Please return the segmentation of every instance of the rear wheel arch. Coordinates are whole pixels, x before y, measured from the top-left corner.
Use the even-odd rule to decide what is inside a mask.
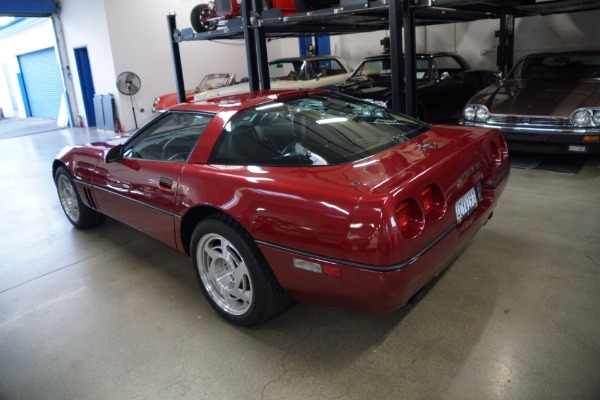
[[[215,207],[207,205],[197,205],[186,212],[182,218],[180,229],[181,242],[184,248],[186,254],[191,255],[191,241],[194,230],[199,223],[212,216],[220,214],[232,220],[236,223],[241,226],[239,222],[229,214]]]

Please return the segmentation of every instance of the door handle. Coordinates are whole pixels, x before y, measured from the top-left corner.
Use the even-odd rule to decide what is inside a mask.
[[[173,184],[173,180],[168,178],[162,177],[159,180],[159,186],[171,189]]]

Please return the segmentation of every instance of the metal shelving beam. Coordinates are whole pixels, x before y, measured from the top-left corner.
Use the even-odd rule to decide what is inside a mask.
[[[169,27],[178,97],[181,102],[185,101],[185,94],[179,49],[179,43],[185,41],[228,39],[245,39],[248,65],[250,89],[268,89],[270,85],[268,71],[266,40],[270,38],[347,34],[390,29],[390,47],[392,68],[399,73],[392,74],[393,110],[404,111],[411,116],[416,116],[415,26],[449,23],[467,22],[484,19],[501,19],[500,33],[502,41],[498,61],[500,70],[506,70],[512,62],[512,39],[507,36],[510,30],[507,23],[519,17],[594,10],[600,9],[600,0],[549,0],[542,2],[534,0],[340,0],[340,7],[282,16],[280,9],[262,9],[262,0],[242,0],[242,18],[232,18],[217,30],[197,33],[191,28],[177,30],[174,15],[169,16]],[[406,55],[403,59],[402,42]]]

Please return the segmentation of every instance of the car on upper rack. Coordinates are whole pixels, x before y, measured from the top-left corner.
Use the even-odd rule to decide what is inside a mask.
[[[215,30],[221,28],[226,28],[227,21],[234,19],[240,19],[242,10],[242,0],[212,0],[194,6],[190,14],[191,25],[196,32],[202,32]],[[294,0],[263,0],[263,6],[267,10],[271,11],[276,10],[275,14],[263,11],[262,17],[268,16],[280,18],[297,12],[294,5]],[[331,1],[329,0],[318,0],[321,1]],[[302,4],[301,9],[305,8]],[[300,0],[301,4],[304,1]]]
[[[498,128],[512,150],[546,153],[600,153],[600,51],[570,51],[533,54],[522,58],[500,83],[486,88],[470,99],[463,111],[462,125],[468,126]]]
[[[309,56],[291,57],[273,60],[268,62],[268,67],[271,89],[300,89],[319,88],[327,86],[335,85],[344,81],[351,75],[351,71],[344,59],[336,56],[327,55]],[[200,93],[194,96],[194,100],[200,100],[227,95],[248,92],[250,91],[249,83],[240,83],[234,86],[221,88],[208,92]]]
[[[236,77],[234,73],[215,73],[211,74],[207,74],[197,86],[194,89],[185,91],[186,101],[192,101],[195,95],[206,91],[237,84]],[[153,103],[152,112],[163,112],[172,106],[176,105],[178,102],[178,98],[177,93],[171,93],[157,97],[156,97]],[[241,78],[243,83],[245,78]]]
[[[424,121],[432,122],[460,113],[463,107],[470,98],[481,89],[495,82],[497,78],[493,70],[473,70],[462,56],[451,53],[418,53],[416,57],[417,103],[417,117]],[[392,108],[392,87],[391,83],[392,71],[390,54],[366,57],[354,71],[348,80],[336,86],[335,90],[345,94],[375,102],[388,108]]]
[[[121,221],[191,257],[201,289],[209,304],[228,322],[242,326],[254,326],[277,315],[298,301],[385,313],[400,308],[450,264],[468,245],[471,239],[489,219],[507,183],[509,172],[507,146],[497,130],[454,126],[431,126],[363,100],[324,90],[270,90],[176,105],[131,135],[63,149],[52,164],[52,174],[65,216],[77,228],[88,228],[100,224],[106,216]]]

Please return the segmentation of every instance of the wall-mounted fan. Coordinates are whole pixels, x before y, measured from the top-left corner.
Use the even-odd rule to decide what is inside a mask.
[[[141,81],[137,74],[127,71],[120,74],[119,75],[116,82],[116,85],[120,93],[130,96],[132,106],[132,110],[136,129],[138,128],[135,110],[133,96],[140,90],[141,86]]]

